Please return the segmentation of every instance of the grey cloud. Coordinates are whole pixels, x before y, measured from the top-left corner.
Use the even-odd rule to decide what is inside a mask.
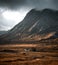
[[[0,0],[0,7],[5,7],[13,9],[19,7],[23,5],[23,7],[26,2],[26,0]]]
[[[58,0],[0,0],[0,6],[3,7],[7,7],[12,9],[21,8],[22,6],[25,7],[35,8],[42,9],[47,8],[58,9]]]
[[[40,10],[41,9],[47,8],[56,9],[58,10],[58,0],[27,0],[29,7],[31,7],[36,8]]]
[[[26,8],[29,11],[30,9],[32,9],[32,8],[37,8],[38,10],[44,9],[44,8],[51,8],[51,9],[55,9],[58,10],[58,0],[0,0],[0,8],[4,9],[3,8],[5,9],[6,8],[7,9],[7,8],[12,10],[15,10],[18,9],[19,12],[21,11],[19,9],[22,9],[24,11],[25,10],[26,11]],[[14,24],[12,22],[11,23],[9,22],[7,23],[7,21],[3,19],[3,17],[1,16],[1,12],[0,12],[0,29],[4,29],[4,27],[7,28],[8,26],[11,27],[11,26],[14,26],[12,24]],[[3,27],[3,26],[5,26]],[[6,23],[7,23],[7,24]],[[9,25],[8,25],[9,24]]]

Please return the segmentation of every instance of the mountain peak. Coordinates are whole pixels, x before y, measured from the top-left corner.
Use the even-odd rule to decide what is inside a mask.
[[[46,8],[44,9],[42,10],[44,11],[54,11],[52,9]]]
[[[49,13],[53,13],[55,11],[51,9],[46,9],[48,8],[44,9],[43,8],[42,12]]]

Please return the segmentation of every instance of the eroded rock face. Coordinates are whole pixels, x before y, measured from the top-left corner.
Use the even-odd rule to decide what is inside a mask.
[[[55,37],[55,38],[58,37],[58,11],[55,11],[50,9],[46,9],[39,11],[35,9],[32,9],[26,16],[23,21],[18,24],[6,34],[0,37],[0,41],[2,38],[4,40],[13,42],[14,41],[30,41],[34,40],[37,41],[43,39],[51,38],[52,36],[52,38]]]

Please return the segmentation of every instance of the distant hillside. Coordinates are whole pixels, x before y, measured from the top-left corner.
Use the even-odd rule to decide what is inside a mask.
[[[4,34],[8,31],[0,31],[0,35]]]

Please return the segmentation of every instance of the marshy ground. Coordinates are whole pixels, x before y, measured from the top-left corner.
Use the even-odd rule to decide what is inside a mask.
[[[58,65],[58,44],[51,44],[47,43],[43,44],[45,43],[42,43],[38,44],[12,44],[0,45],[0,65]]]

